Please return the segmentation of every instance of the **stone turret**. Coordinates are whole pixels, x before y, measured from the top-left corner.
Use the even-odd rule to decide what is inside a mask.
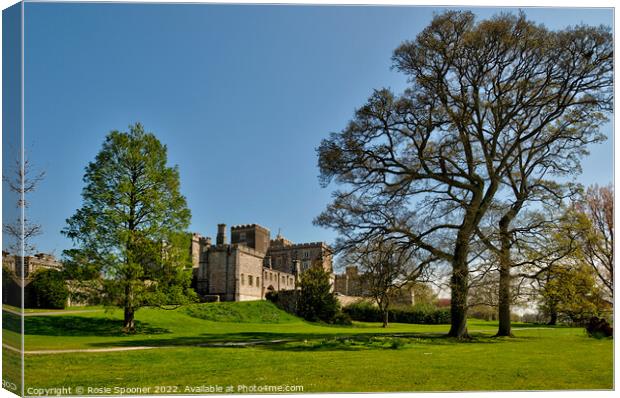
[[[226,224],[218,224],[218,230],[216,240],[216,244],[218,245],[222,245],[226,244]]]

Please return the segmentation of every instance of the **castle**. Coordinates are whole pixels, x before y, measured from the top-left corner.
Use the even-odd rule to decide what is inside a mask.
[[[13,255],[3,249],[2,254],[3,278],[2,303],[12,305],[18,307],[26,306],[31,307],[35,305],[36,301],[32,284],[33,277],[38,271],[46,269],[53,269],[59,271],[64,267],[52,254],[39,253],[22,257],[23,256]],[[22,290],[23,292],[24,302],[22,302]],[[8,271],[7,275],[3,274]]]
[[[333,250],[323,242],[304,243],[296,244],[284,238],[279,234],[272,241],[269,229],[256,224],[252,224],[232,226],[230,230],[231,242],[227,243],[226,232],[226,224],[218,224],[216,240],[214,246],[210,237],[204,237],[196,233],[192,235],[190,252],[191,252],[195,289],[200,295],[211,300],[224,301],[240,301],[264,299],[269,291],[292,290],[296,288],[300,274],[311,267],[321,267],[333,277],[332,260]]]
[[[13,273],[14,273],[16,277],[21,278],[22,276],[22,260],[23,262],[23,278],[29,281],[36,271],[43,269],[50,269],[61,270],[63,267],[62,263],[57,260],[53,255],[44,253],[39,253],[22,257],[17,255],[12,255],[7,251],[2,250],[2,265]]]

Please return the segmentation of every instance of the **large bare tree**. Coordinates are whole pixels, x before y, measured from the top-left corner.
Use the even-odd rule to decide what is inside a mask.
[[[451,265],[451,337],[467,337],[467,299],[472,242],[481,221],[492,206],[522,154],[525,159],[532,150],[563,152],[567,143],[590,141],[595,128],[572,128],[573,124],[602,120],[601,109],[610,102],[613,63],[612,36],[607,28],[576,27],[553,32],[520,16],[504,14],[476,23],[473,13],[449,11],[437,16],[413,41],[406,42],[394,51],[393,66],[409,77],[409,87],[400,97],[385,89],[375,91],[345,129],[324,140],[318,149],[321,180],[324,185],[334,181],[343,187],[334,193],[334,201],[316,220],[317,224],[336,229],[340,234],[339,246],[343,247],[377,236],[388,234],[401,243],[421,249]]]
[[[34,169],[29,159],[24,159],[23,161],[17,160],[14,166],[7,175],[3,175],[3,181],[8,189],[16,198],[15,204],[18,210],[16,218],[3,224],[3,231],[7,236],[10,242],[8,248],[11,254],[22,256],[31,255],[36,251],[36,247],[31,240],[42,233],[42,229],[41,225],[31,220],[27,215],[28,202],[27,198],[33,193],[45,177],[45,171]]]

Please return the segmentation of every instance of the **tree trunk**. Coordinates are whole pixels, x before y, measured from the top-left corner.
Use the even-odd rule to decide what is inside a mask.
[[[451,279],[451,327],[448,336],[455,337],[460,339],[469,337],[467,330],[467,310],[468,280],[467,247],[466,245],[461,245],[455,249],[455,257],[453,265],[453,271]]]
[[[133,289],[129,283],[125,288],[124,318],[124,330],[127,332],[135,332],[135,324],[134,319],[135,309],[133,305]]]
[[[504,264],[500,264],[499,294],[499,324],[497,336],[512,336],[511,329],[511,280],[510,267],[505,267]]]
[[[383,309],[383,323],[382,327],[385,328],[389,327],[388,326],[389,316],[389,311],[387,307]]]
[[[549,319],[548,325],[556,325],[557,323],[558,313],[557,315],[557,310],[553,309],[550,312],[550,321]]]
[[[510,221],[504,218],[500,222],[500,236],[501,246],[499,256],[500,269],[499,272],[499,326],[496,336],[512,336],[511,329],[511,256],[510,251],[511,247],[510,234],[508,228]]]
[[[134,316],[135,310],[131,307],[125,307],[124,310],[124,330],[127,332],[134,332],[135,330]]]
[[[498,314],[499,316],[499,324],[497,336],[512,336],[511,329],[511,308],[512,298],[511,285],[512,279],[511,275],[512,261],[511,255],[512,243],[512,239],[510,227],[512,222],[519,213],[526,199],[526,191],[522,185],[517,198],[517,199],[510,208],[499,221],[500,246],[499,255],[500,269]]]

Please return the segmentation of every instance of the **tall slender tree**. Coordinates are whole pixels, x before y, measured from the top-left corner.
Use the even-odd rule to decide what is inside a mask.
[[[92,272],[93,268],[101,272],[104,289],[103,297],[107,303],[124,308],[124,326],[127,331],[135,330],[134,315],[136,310],[142,306],[153,305],[159,306],[184,304],[196,296],[190,288],[191,272],[186,269],[190,265],[188,236],[186,232],[191,216],[185,198],[181,195],[178,168],[167,166],[167,148],[151,133],[146,133],[140,123],[130,126],[129,132],[112,131],[106,138],[102,148],[93,162],[88,165],[84,176],[83,205],[67,222],[67,227],[62,231],[78,245],[78,249],[66,253]]]

